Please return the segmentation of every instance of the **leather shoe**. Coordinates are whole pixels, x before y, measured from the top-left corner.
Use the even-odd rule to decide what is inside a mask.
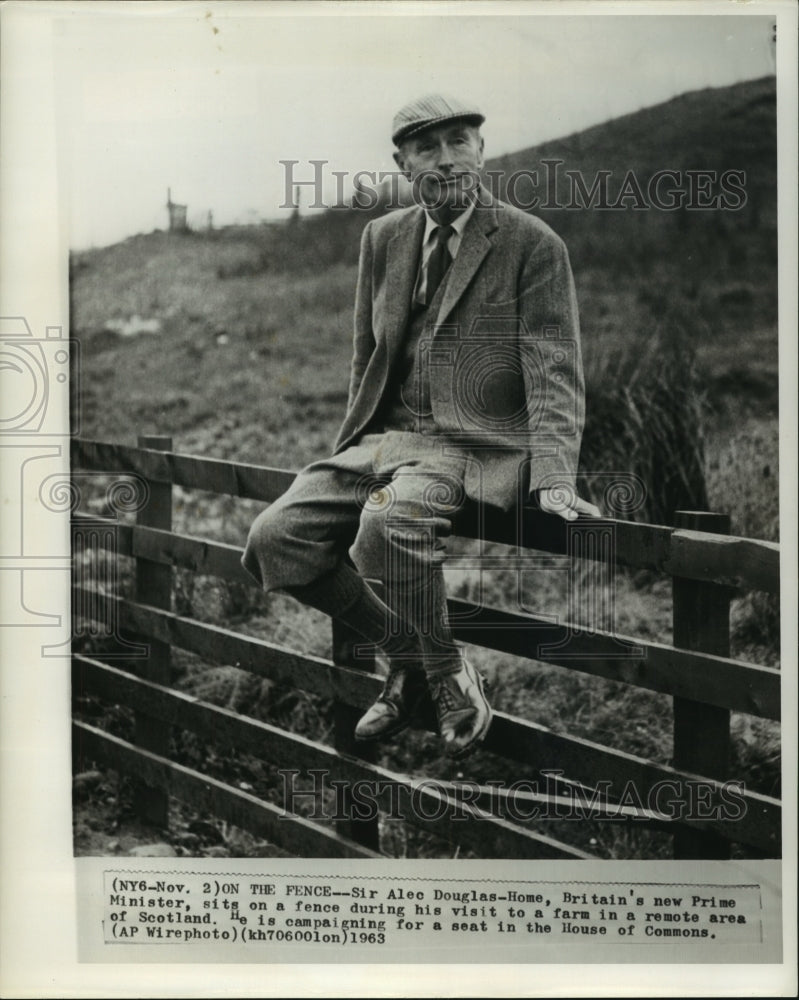
[[[492,710],[484,694],[482,677],[464,656],[460,668],[457,672],[428,676],[428,683],[438,716],[439,730],[448,755],[456,759],[466,756],[483,740],[491,724]]]
[[[422,706],[424,699],[430,700],[424,673],[420,668],[397,667],[390,669],[382,692],[373,704],[361,718],[355,728],[355,738],[364,741],[387,738],[405,730],[409,725],[412,717]]]

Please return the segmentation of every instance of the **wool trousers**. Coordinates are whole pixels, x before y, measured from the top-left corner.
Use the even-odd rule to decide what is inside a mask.
[[[256,518],[250,530],[242,564],[264,589],[295,592],[334,572],[348,557],[362,577],[380,580],[385,585],[385,600],[399,620],[421,635],[436,638],[437,630],[448,635],[442,570],[452,518],[466,501],[463,483],[468,458],[464,451],[434,436],[412,432],[391,430],[362,436],[358,442],[332,457],[313,463],[298,474],[290,489]]]

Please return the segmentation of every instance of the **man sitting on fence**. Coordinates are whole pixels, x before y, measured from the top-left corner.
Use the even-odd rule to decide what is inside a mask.
[[[574,485],[583,420],[583,388],[576,298],[567,253],[562,241],[541,221],[495,199],[479,182],[484,145],[479,129],[485,117],[472,105],[434,94],[400,109],[393,122],[396,163],[413,186],[416,205],[369,222],[362,236],[356,296],[354,346],[347,413],[331,458],[313,463],[299,474],[289,490],[254,521],[242,563],[266,590],[281,589],[352,627],[387,655],[390,669],[382,694],[355,727],[357,738],[378,739],[402,731],[431,694],[443,743],[452,756],[464,756],[485,736],[492,718],[481,678],[453,639],[447,613],[443,566],[453,516],[470,501],[507,509],[528,500],[567,519],[600,512],[576,496]],[[363,579],[383,580],[385,601]]]

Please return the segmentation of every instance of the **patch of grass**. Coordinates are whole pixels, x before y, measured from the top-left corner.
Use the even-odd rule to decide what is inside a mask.
[[[580,490],[610,514],[658,524],[672,524],[675,509],[707,509],[707,496],[704,478],[703,398],[694,345],[694,319],[683,309],[673,305],[654,328],[631,335],[623,344],[602,352],[592,351],[586,365],[586,421],[581,458]],[[629,498],[622,487],[629,482]],[[621,485],[622,493],[613,492]]]
[[[778,484],[779,460],[779,429],[776,417],[751,417],[729,428],[725,426],[717,428],[715,445],[708,463],[708,491],[713,508],[731,513],[731,534],[779,542],[779,507]],[[733,604],[731,620],[733,646],[736,654],[751,661],[778,665],[780,648],[780,612],[779,595],[752,592],[737,596]]]
[[[776,418],[752,418],[716,431],[716,446],[708,461],[708,492],[715,509],[730,511],[732,519],[731,532],[736,535],[779,542],[779,504],[778,489],[779,463],[779,428]]]

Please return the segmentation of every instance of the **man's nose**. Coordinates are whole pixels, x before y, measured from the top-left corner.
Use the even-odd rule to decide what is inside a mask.
[[[438,165],[440,170],[448,169],[452,169],[454,165],[452,150],[446,142],[442,142],[439,148],[438,157]]]

